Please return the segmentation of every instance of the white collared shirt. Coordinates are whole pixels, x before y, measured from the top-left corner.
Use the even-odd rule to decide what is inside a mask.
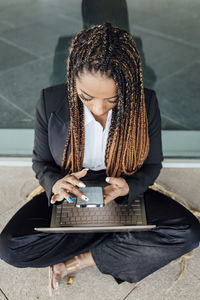
[[[112,110],[113,109],[109,110],[107,118],[106,125],[104,131],[102,125],[98,122],[97,122],[92,114],[88,108],[83,104],[84,108],[85,124],[85,150],[83,164],[83,168],[89,167],[87,168],[94,170],[106,169],[106,166],[104,160],[107,141],[109,129],[110,127],[112,115]]]

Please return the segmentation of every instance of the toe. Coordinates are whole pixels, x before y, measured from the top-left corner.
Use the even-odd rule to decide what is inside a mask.
[[[53,289],[57,289],[59,285],[59,283],[61,279],[61,275],[59,273],[55,273],[53,269],[52,282],[52,287]]]

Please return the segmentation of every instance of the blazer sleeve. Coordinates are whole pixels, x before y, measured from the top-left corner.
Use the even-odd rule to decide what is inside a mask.
[[[148,124],[149,138],[150,144],[148,157],[147,157],[142,166],[137,172],[132,175],[128,175],[124,176],[125,179],[129,186],[129,193],[125,199],[129,205],[141,194],[145,192],[148,188],[148,186],[153,185],[160,172],[162,168],[162,162],[164,158],[163,156],[161,134],[161,120],[159,107],[158,102],[155,91],[152,90],[150,95],[149,104],[149,108],[147,113],[148,117]]]
[[[48,138],[48,123],[45,106],[45,91],[42,89],[39,101],[37,102],[35,114],[35,123],[34,130],[35,128],[34,141],[34,145],[32,159],[32,168],[36,175],[36,177],[41,185],[45,190],[48,200],[48,204],[50,207],[50,201],[52,194],[52,187],[55,182],[64,177],[61,173],[61,168],[55,162],[53,158],[49,147]]]

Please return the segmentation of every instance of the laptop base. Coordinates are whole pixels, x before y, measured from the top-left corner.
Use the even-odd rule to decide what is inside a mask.
[[[132,226],[134,225],[129,226],[125,225],[127,226],[114,226],[113,228],[110,226],[105,226],[87,227],[83,226],[74,228],[75,227],[70,227],[48,228],[44,227],[38,228],[33,228],[37,231],[45,232],[50,233],[66,233],[75,232],[79,233],[81,232],[85,233],[90,232],[114,232],[133,231],[145,231],[150,230],[156,227],[156,225],[140,225]]]

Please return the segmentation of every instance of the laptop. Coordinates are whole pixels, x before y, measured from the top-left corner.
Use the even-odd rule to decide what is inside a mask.
[[[143,193],[134,200],[132,204],[128,206],[128,203],[117,201],[117,198],[111,201],[107,204],[101,205],[96,204],[88,207],[87,204],[83,205],[77,205],[77,201],[71,204],[64,200],[61,204],[53,205],[50,223],[50,227],[38,227],[34,230],[51,233],[66,233],[109,232],[132,231],[142,231],[151,230],[157,226],[153,224],[147,224],[147,217],[144,197]],[[106,175],[102,177],[90,176],[89,181],[87,176],[79,179],[86,184],[86,187],[96,187],[101,188],[103,194],[103,187],[109,185],[105,180]],[[103,173],[90,170],[90,175],[92,175],[91,171],[96,175]]]

